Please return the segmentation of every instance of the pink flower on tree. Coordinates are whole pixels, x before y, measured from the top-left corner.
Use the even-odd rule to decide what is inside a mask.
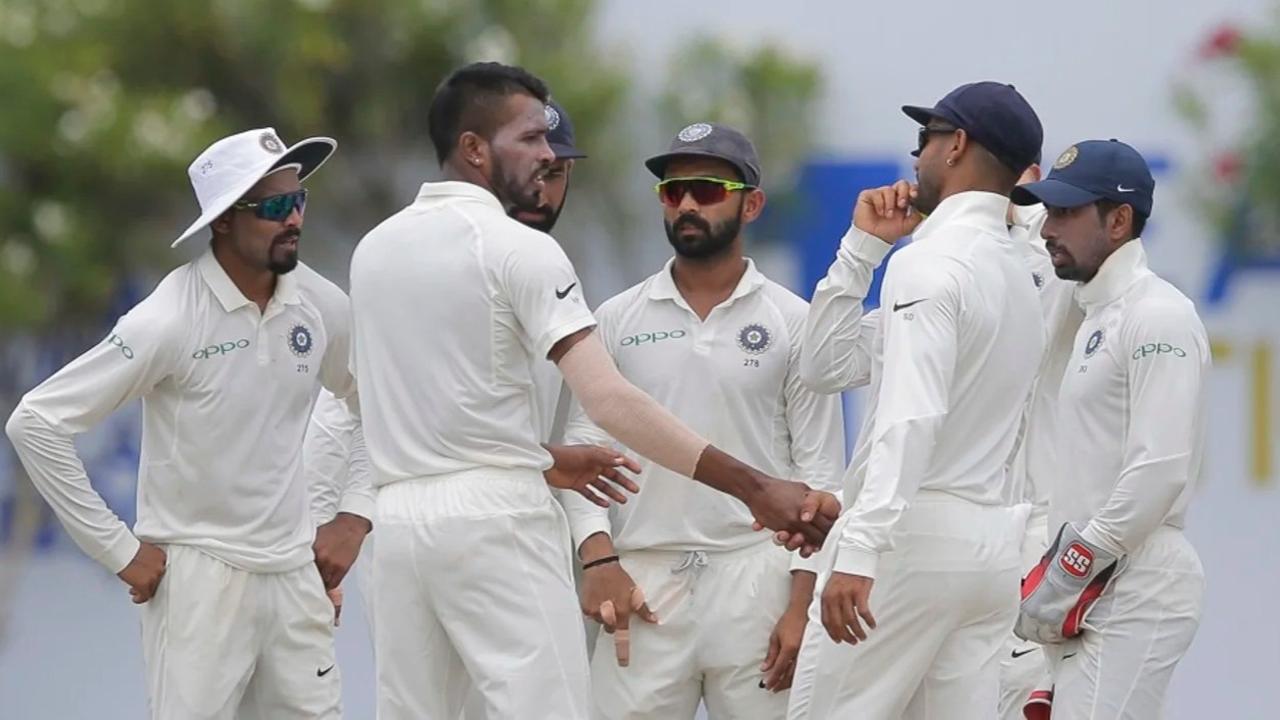
[[[1226,151],[1213,158],[1213,171],[1216,179],[1225,183],[1233,183],[1240,179],[1243,168],[1243,161],[1239,154],[1233,151]]]
[[[1243,35],[1236,26],[1225,24],[1215,30],[1200,47],[1199,56],[1203,59],[1213,59],[1236,54],[1243,39]]]

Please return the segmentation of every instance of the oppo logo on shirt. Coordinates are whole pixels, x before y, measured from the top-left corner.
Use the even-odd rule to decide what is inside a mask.
[[[1133,352],[1132,360],[1139,360],[1153,355],[1170,354],[1180,358],[1186,357],[1186,352],[1182,349],[1171,345],[1167,343],[1145,343]]]
[[[131,348],[125,344],[122,338],[113,333],[109,336],[108,341],[110,344],[118,348],[123,356],[127,359],[131,360],[134,358],[134,354]]]
[[[242,338],[236,341],[229,341],[206,347],[196,351],[192,354],[192,358],[198,360],[210,359],[233,352],[240,349],[244,349],[250,347],[250,340]]]
[[[624,347],[642,345],[648,343],[655,343],[670,339],[678,339],[686,336],[686,332],[678,329],[670,331],[661,331],[650,333],[641,333],[623,338],[620,345]]]

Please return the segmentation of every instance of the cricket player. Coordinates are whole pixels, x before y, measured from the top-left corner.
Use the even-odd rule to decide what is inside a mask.
[[[547,143],[546,86],[521,68],[481,62],[455,71],[438,88],[429,112],[429,129],[446,181],[424,184],[416,201],[368,233],[353,255],[351,276],[356,372],[361,381],[371,459],[376,469],[379,536],[375,549],[375,626],[380,718],[454,718],[473,685],[483,695],[487,717],[587,718],[588,690],[585,638],[573,588],[566,522],[541,473],[553,464],[551,454],[540,442],[532,357],[553,360],[590,418],[634,451],[741,499],[767,528],[802,534],[812,551],[839,510],[834,496],[763,474],[711,445],[622,378],[596,334],[575,271],[554,239],[507,216],[512,210],[537,208],[553,154]]]
[[[329,522],[337,512],[343,489],[348,481],[352,434],[358,421],[348,410],[346,404],[327,391],[322,390],[314,408],[304,442],[304,463],[311,492],[312,512],[318,525]],[[528,226],[548,233],[554,227],[566,201],[569,177],[577,160],[588,156],[576,146],[572,121],[562,106],[552,100],[546,104],[548,125],[547,141],[556,157],[545,178],[541,204],[533,209],[520,211],[514,216]],[[615,482],[630,493],[638,490],[633,481],[620,474],[617,452],[564,448],[556,450],[565,458],[583,463],[600,462],[600,476],[574,470],[574,465],[545,473],[549,484],[582,493],[593,502],[602,503],[601,495],[618,502],[625,502],[627,498],[605,481]],[[540,358],[541,363],[534,363],[534,386],[538,396],[539,436],[549,443],[562,384],[561,376],[552,363]],[[371,534],[364,543],[361,556],[352,569],[364,601],[367,625],[372,634],[374,626],[371,546],[375,538]],[[639,467],[629,460],[620,465],[638,471]]]
[[[799,376],[799,339],[808,305],[799,297],[763,276],[743,251],[743,227],[757,218],[765,206],[759,159],[751,142],[736,129],[715,123],[695,123],[678,132],[666,152],[646,161],[657,177],[666,233],[676,255],[657,274],[609,300],[596,311],[597,331],[623,376],[710,440],[770,474],[797,478],[814,487],[837,491],[843,460],[841,411],[838,396],[816,394],[803,386]],[[607,510],[569,493],[563,497],[583,565],[582,607],[616,637],[620,630],[630,645],[599,635],[591,671],[595,718],[690,720],[704,700],[712,719],[782,718],[816,577],[811,559],[792,556],[752,529],[752,515],[741,503],[706,486],[699,486],[652,462],[645,462],[639,479],[642,492],[629,503]],[[612,440],[578,409],[566,430],[566,442],[606,443]],[[638,613],[642,622],[631,623],[629,598],[637,587],[648,602]],[[601,606],[616,608],[615,616],[607,619]]]
[[[175,246],[209,229],[210,248],[196,260],[171,272],[150,295],[122,317],[107,338],[24,396],[5,428],[33,482],[81,549],[123,580],[140,609],[152,718],[340,718],[340,687],[333,646],[334,611],[324,591],[338,584],[357,554],[375,507],[359,423],[352,428],[351,477],[338,502],[336,518],[317,530],[311,521],[300,446],[319,387],[355,404],[355,381],[348,369],[350,335],[347,297],[335,286],[297,260],[307,194],[300,184],[327,160],[336,146],[329,138],[310,138],[288,148],[271,128],[238,133],[214,143],[192,162],[188,172],[203,213],[175,242]],[[143,425],[136,527],[129,529],[92,489],[72,439],[136,397],[143,400]]]
[[[1192,642],[1199,622],[1205,583],[1199,558],[1182,533],[1187,505],[1200,473],[1205,425],[1206,382],[1211,362],[1207,336],[1191,300],[1148,269],[1141,234],[1152,209],[1154,182],[1144,158],[1124,142],[1095,140],[1075,144],[1060,156],[1046,180],[1017,188],[1012,197],[1019,204],[1042,202],[1049,212],[1042,231],[1057,277],[1078,283],[1076,296],[1085,314],[1062,385],[1058,440],[1071,463],[1056,479],[1050,497],[1050,522],[1056,538],[1040,565],[1023,581],[1023,600],[1017,630],[1021,637],[1049,644],[1053,673],[1052,718],[1100,720],[1159,718],[1171,673]]]
[[[829,387],[833,376],[857,377],[860,368],[838,367],[854,356],[862,327],[861,308],[873,271],[895,239],[914,232],[914,239],[887,268],[871,361],[871,404],[847,478],[845,512],[820,556],[819,599],[814,601],[789,706],[789,718],[857,717],[878,720],[905,718],[989,719],[997,714],[999,657],[1018,609],[1012,588],[1019,574],[1019,547],[1026,515],[1011,508],[1007,465],[1042,353],[1044,329],[1035,287],[1005,225],[1010,190],[1039,153],[1043,131],[1035,112],[1012,86],[981,81],[959,87],[931,108],[905,106],[904,111],[921,124],[916,153],[917,188],[905,182],[860,193],[850,229],[826,278],[818,285],[805,326],[801,360],[802,375]]]
[[[1020,206],[1011,203],[1009,214],[1010,235],[1028,267],[1039,298],[1046,329],[1046,346],[1032,395],[1028,402],[1017,452],[1011,464],[1012,502],[1026,504],[1029,510],[1021,556],[1024,575],[1037,565],[1049,545],[1048,520],[1049,491],[1064,458],[1059,452],[1060,439],[1057,420],[1061,382],[1083,314],[1074,300],[1074,283],[1056,277],[1040,231],[1048,214],[1042,204]],[[999,716],[1002,720],[1023,720],[1023,706],[1043,681],[1048,669],[1040,644],[1020,639],[1011,631],[1001,658]],[[1038,162],[1028,168],[1019,180],[1020,185],[1041,180],[1041,170]]]

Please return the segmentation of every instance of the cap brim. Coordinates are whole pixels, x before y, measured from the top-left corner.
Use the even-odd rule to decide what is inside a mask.
[[[1012,192],[1010,198],[1015,205],[1030,205],[1041,203],[1049,207],[1074,208],[1097,201],[1102,196],[1056,179],[1049,179],[1018,186]]]
[[[745,183],[753,184],[748,168],[743,167],[739,162],[722,154],[707,151],[695,150],[682,150],[677,152],[665,153],[645,160],[645,166],[660,180],[665,179],[665,168],[672,159],[683,157],[702,157],[716,159],[728,163],[738,170]]]
[[[276,168],[294,163],[300,166],[298,173],[300,181],[304,180],[321,167],[332,155],[336,149],[336,141],[327,137],[312,137],[296,143],[276,158],[267,157],[259,169],[245,175],[243,179],[206,208],[198,219],[193,223],[170,245],[173,249],[193,236],[232,206],[260,180]]]
[[[587,154],[576,148],[568,145],[557,143],[548,143],[557,160],[588,158]]]
[[[922,126],[927,125],[930,120],[936,119],[943,119],[943,116],[938,112],[936,108],[929,107],[905,105],[900,109],[908,116]]]

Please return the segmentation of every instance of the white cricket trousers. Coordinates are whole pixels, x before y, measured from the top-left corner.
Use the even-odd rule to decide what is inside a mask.
[[[1010,630],[1005,647],[1001,652],[999,714],[1000,720],[1024,720],[1023,708],[1033,691],[1043,688],[1049,669],[1048,661],[1042,646],[1037,643],[1020,639]],[[1021,571],[1024,578],[1039,562],[1049,545],[1047,508],[1035,508],[1031,513],[1026,524],[1026,533],[1022,545],[1022,564]]]
[[[1016,617],[1019,599],[1019,556],[1026,515],[1016,508],[977,505],[940,492],[921,491],[901,518],[894,532],[894,549],[881,557],[869,604],[878,624],[866,641],[853,646],[831,642],[822,624],[820,598],[835,559],[836,543],[848,515],[834,527],[823,553],[822,567],[797,668],[788,711],[791,720],[825,720],[832,717],[871,720],[992,720],[997,712],[1000,653]]]
[[[1204,589],[1204,575],[1198,556],[1179,528],[1161,527],[1127,560],[1087,615],[1081,636],[1049,650],[1054,660],[1053,720],[1157,720],[1163,716],[1165,694],[1175,667],[1188,650],[1199,625]]]
[[[142,630],[152,719],[157,720],[290,720],[341,718],[340,673],[336,666],[333,636],[334,611],[314,563],[282,573],[255,573],[235,568],[191,546],[165,545],[166,571],[155,596],[141,607]]]
[[[379,488],[374,561],[375,644],[379,720],[457,720],[472,690],[482,695],[485,717],[526,720],[584,720],[588,717],[589,683],[584,627],[572,579],[569,535],[565,518],[538,471],[486,468],[393,483]]]
[[[724,552],[638,551],[622,554],[620,563],[644,593],[649,606],[660,619],[656,626],[632,616],[630,666],[623,668],[617,666],[613,635],[599,632],[591,662],[594,703],[593,716],[601,720],[693,720],[700,701],[704,700],[711,720],[782,720],[786,711],[787,693],[772,693],[759,687],[765,674],[759,669],[767,654],[770,634],[788,605],[791,556],[762,533],[762,542],[742,549]]]

